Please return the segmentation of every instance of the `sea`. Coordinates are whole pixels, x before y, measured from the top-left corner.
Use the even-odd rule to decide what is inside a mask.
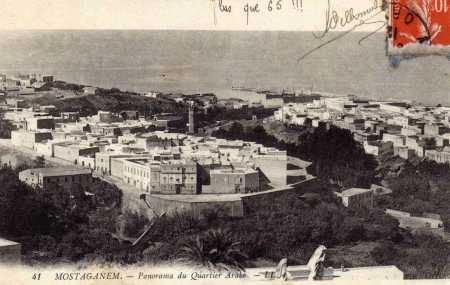
[[[124,30],[76,31],[72,30],[44,31],[28,30],[24,31],[0,31],[0,72],[9,74],[28,73],[52,74],[58,80],[107,88],[116,88],[143,93],[152,91],[192,93],[214,92],[219,98],[237,97],[251,101],[259,101],[258,93],[233,90],[232,87],[239,87],[274,90],[297,90],[325,92],[335,94],[352,94],[364,98],[414,101],[429,105],[450,105],[450,61],[445,57],[431,56],[402,60],[399,65],[391,65],[385,51],[386,45],[384,33],[376,33],[365,39],[367,33],[354,32],[344,35],[337,33],[329,33],[322,38],[317,38],[313,32],[197,31],[184,31]],[[311,51],[309,55],[299,61],[301,57]]]

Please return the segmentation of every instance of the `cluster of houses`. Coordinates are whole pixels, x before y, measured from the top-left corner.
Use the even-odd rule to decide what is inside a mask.
[[[89,117],[79,117],[77,113],[62,113],[58,116],[50,116],[47,106],[38,110],[34,108],[26,109],[17,108],[4,112],[4,118],[14,123],[19,129],[11,132],[11,141],[12,145],[34,151],[37,155],[64,160],[75,166],[88,169],[97,175],[113,178],[144,192],[167,194],[222,194],[251,193],[287,185],[287,152],[250,142],[233,141],[211,137],[203,137],[180,133],[170,133],[166,131],[140,132],[144,128],[150,126],[168,126],[164,116],[157,116],[152,120],[147,120],[141,117],[135,112],[128,111],[127,120],[119,114],[103,111],[99,111],[97,115]],[[56,176],[53,171],[48,172],[37,169],[23,174],[27,181],[42,187],[46,176]],[[62,178],[67,185],[76,180]],[[57,172],[61,177],[66,176],[62,170]],[[33,175],[43,179],[31,179]]]
[[[285,123],[295,125],[304,125],[309,124],[316,127],[322,124],[327,125],[335,125],[341,128],[351,131],[356,141],[360,142],[367,153],[377,156],[398,156],[404,159],[409,159],[413,157],[426,158],[441,163],[450,162],[450,107],[436,107],[414,106],[408,103],[400,102],[363,100],[350,95],[347,96],[331,97],[324,96],[319,99],[313,98],[307,102],[300,103],[296,102],[286,103],[275,112],[274,118]]]
[[[45,91],[50,90],[51,84],[54,80],[54,76],[50,75],[34,74],[23,74],[16,76],[8,76],[5,74],[0,74],[0,92],[3,93],[10,91],[32,92],[41,91]]]

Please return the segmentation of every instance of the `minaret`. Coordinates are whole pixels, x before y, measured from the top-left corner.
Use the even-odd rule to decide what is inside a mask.
[[[188,133],[190,134],[194,134],[195,132],[194,112],[194,109],[193,102],[190,102],[189,107],[189,113],[188,117],[189,123],[188,121],[189,128]]]

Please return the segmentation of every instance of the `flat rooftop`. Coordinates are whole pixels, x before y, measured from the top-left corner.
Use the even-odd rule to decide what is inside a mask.
[[[5,239],[4,239],[0,237],[0,247],[3,247],[15,245],[19,245],[19,243]]]
[[[233,169],[228,168],[224,169],[214,169],[209,172],[212,174],[246,174],[257,173],[257,170],[248,168],[237,168]]]
[[[371,189],[357,188],[351,188],[341,192],[340,195],[340,196],[345,197],[347,197],[351,196],[365,193],[369,192],[373,192],[372,191]]]
[[[25,171],[33,173],[39,173],[44,176],[63,176],[74,175],[87,174],[91,174],[91,170],[87,169],[67,167],[59,167],[57,168],[39,168],[29,169],[25,170]]]
[[[161,161],[161,165],[193,165],[197,164],[192,160],[186,159],[172,159],[168,160],[163,160]]]

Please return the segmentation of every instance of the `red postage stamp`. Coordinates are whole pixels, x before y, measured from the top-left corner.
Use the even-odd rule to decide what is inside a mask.
[[[389,20],[388,33],[388,54],[450,54],[450,0],[388,0],[388,16]]]

